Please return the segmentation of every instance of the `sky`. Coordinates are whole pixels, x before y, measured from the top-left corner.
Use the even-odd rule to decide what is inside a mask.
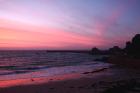
[[[68,49],[73,50],[90,49],[93,47],[97,47],[102,49],[106,49],[110,47],[116,46],[125,47],[125,42],[130,40],[135,34],[140,33],[140,0],[0,0],[0,49],[57,49],[64,50]]]

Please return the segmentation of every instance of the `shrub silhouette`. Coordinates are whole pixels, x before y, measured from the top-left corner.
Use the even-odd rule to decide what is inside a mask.
[[[93,49],[92,47],[91,53],[94,54],[100,54],[101,52],[98,48],[94,47]]]
[[[130,42],[126,42],[126,45],[125,50],[126,54],[130,56],[137,57],[137,58],[140,57],[140,34],[136,34],[132,39],[132,41]]]
[[[109,51],[110,54],[117,54],[121,52],[121,48],[117,47],[119,46],[115,46],[109,49]]]

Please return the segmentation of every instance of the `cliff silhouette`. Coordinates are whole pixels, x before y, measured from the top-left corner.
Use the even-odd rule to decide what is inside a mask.
[[[103,60],[102,59],[98,61],[106,61],[114,64],[116,64],[122,66],[124,66],[136,68],[140,68],[140,34],[136,34],[132,39],[131,41],[126,42],[126,44],[125,48],[122,49],[117,46],[115,46],[111,48],[110,48],[107,50],[100,50],[97,48],[93,48],[91,51],[91,53],[94,55],[98,55],[96,54],[101,55],[105,55],[103,54],[108,55],[110,56],[107,58],[103,58]]]
[[[133,57],[136,58],[140,58],[140,34],[136,34],[135,37],[133,37],[132,41],[130,41],[126,42],[126,48],[125,46],[124,50],[127,56]]]

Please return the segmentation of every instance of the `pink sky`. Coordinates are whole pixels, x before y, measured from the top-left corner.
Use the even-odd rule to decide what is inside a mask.
[[[72,47],[74,45],[78,46],[74,48],[78,48],[81,47],[86,48],[92,46],[93,46],[93,42],[97,45],[99,46],[103,44],[103,40],[101,38],[101,40],[97,37],[91,38],[93,37],[88,37],[77,34],[72,33],[65,31],[62,30],[62,29],[46,27],[43,27],[24,24],[19,22],[20,23],[13,22],[15,21],[3,20],[3,18],[0,22],[0,24],[4,24],[2,25],[4,26],[0,27],[0,40],[1,48],[7,47],[14,48],[50,48],[54,49],[63,48]]]
[[[140,26],[138,24],[140,20],[140,13],[137,9],[139,1],[137,0],[132,1],[130,0],[123,1],[119,0],[114,0],[110,2],[109,0],[105,0],[104,2],[88,0],[87,2],[78,0],[77,1],[73,0],[67,2],[64,0],[51,0],[53,1],[45,0],[23,0],[25,1],[19,0],[1,0],[0,3],[0,49],[73,49],[71,50],[80,49],[91,49],[92,47],[107,48],[117,45],[121,47],[124,47],[126,41],[130,40],[136,33],[139,33]]]

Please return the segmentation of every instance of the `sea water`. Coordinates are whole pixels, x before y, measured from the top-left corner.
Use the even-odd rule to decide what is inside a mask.
[[[93,61],[97,58],[99,58],[102,56],[94,56],[87,53],[83,53],[65,52],[49,52],[42,50],[39,51],[35,50],[29,51],[25,50],[27,51],[0,51],[0,80],[14,79],[25,78],[43,77],[59,75],[73,73],[81,73],[85,71],[95,70],[101,68],[109,67],[109,64],[102,62]]]

